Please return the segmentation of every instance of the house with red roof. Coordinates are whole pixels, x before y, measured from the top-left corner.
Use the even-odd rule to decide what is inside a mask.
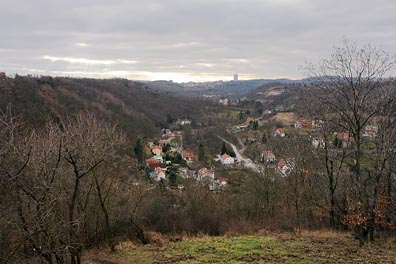
[[[283,128],[277,128],[274,133],[274,137],[275,136],[285,137],[286,133],[285,135],[285,129]]]
[[[156,163],[152,164],[149,164],[148,166],[150,170],[150,171],[154,171],[158,168],[165,172],[166,170],[167,172],[167,167],[165,163]]]
[[[222,178],[218,178],[217,181],[218,183],[224,186],[228,183],[228,182],[227,178],[221,177]]]
[[[349,132],[340,132],[336,134],[338,141],[342,143],[339,143],[341,146],[345,148],[346,147],[349,145],[352,139],[352,138]]]
[[[291,167],[284,161],[279,161],[276,166],[276,171],[283,176],[288,176],[291,170]]]
[[[182,158],[187,161],[196,161],[198,160],[198,156],[193,153],[194,152],[186,151],[182,151]]]
[[[151,147],[151,151],[154,155],[158,156],[162,155],[163,148],[161,147],[163,146],[157,146],[155,145]]]
[[[223,154],[220,158],[221,163],[224,165],[230,165],[234,164],[235,161],[234,158],[233,158],[227,154]]]
[[[294,127],[298,129],[306,129],[310,130],[313,129],[313,125],[303,118],[298,119],[295,123],[294,126]]]
[[[157,159],[149,158],[151,159],[146,159],[146,165],[149,166],[151,164],[155,164],[160,163]]]
[[[199,170],[198,171],[198,178],[197,178],[199,181],[204,180],[214,180],[214,173],[213,171],[208,169],[205,167],[204,167]]]

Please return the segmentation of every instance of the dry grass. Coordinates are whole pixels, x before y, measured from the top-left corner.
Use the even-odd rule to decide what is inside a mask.
[[[288,126],[292,124],[297,120],[297,116],[292,112],[280,112],[282,113],[278,113],[270,119],[274,122],[278,122],[284,125],[284,126]]]
[[[149,263],[234,263],[396,263],[396,240],[380,241],[369,243],[362,248],[358,247],[358,242],[348,234],[326,230],[320,231],[302,231],[298,233],[275,233],[265,230],[261,230],[255,235],[228,236],[216,237],[205,236],[197,237],[183,237],[182,241],[174,242],[169,239],[161,245],[140,245],[129,242],[125,242],[118,245],[116,254],[104,250],[89,252],[85,257],[84,263],[95,264],[93,263],[104,264]]]

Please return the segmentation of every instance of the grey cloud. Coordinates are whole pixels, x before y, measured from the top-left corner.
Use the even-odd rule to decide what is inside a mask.
[[[100,77],[113,77],[117,75],[130,78],[160,78],[175,79],[176,73],[179,80],[207,79],[232,78],[233,73],[256,78],[288,77],[293,78],[303,77],[297,66],[305,60],[328,56],[333,46],[339,44],[343,36],[359,42],[379,44],[392,53],[396,52],[396,36],[394,11],[396,7],[394,0],[363,1],[319,0],[183,0],[124,1],[88,0],[54,1],[48,0],[26,1],[18,0],[1,2],[3,12],[0,18],[0,70],[12,73],[57,74]],[[121,61],[136,61],[126,64]],[[54,61],[47,58],[59,58]]]

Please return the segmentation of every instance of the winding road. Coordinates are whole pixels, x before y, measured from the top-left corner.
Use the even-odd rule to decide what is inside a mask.
[[[236,158],[242,163],[244,167],[258,173],[262,172],[264,168],[260,165],[255,163],[250,159],[245,158],[241,155],[240,150],[238,150],[236,146],[230,142],[223,138],[219,136],[216,136],[220,139],[231,146],[236,155]],[[242,150],[244,150],[243,148]]]

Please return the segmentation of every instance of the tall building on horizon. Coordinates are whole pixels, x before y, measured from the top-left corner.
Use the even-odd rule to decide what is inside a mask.
[[[236,74],[238,73],[234,74],[234,78],[233,79],[234,81],[238,81],[238,74]]]

